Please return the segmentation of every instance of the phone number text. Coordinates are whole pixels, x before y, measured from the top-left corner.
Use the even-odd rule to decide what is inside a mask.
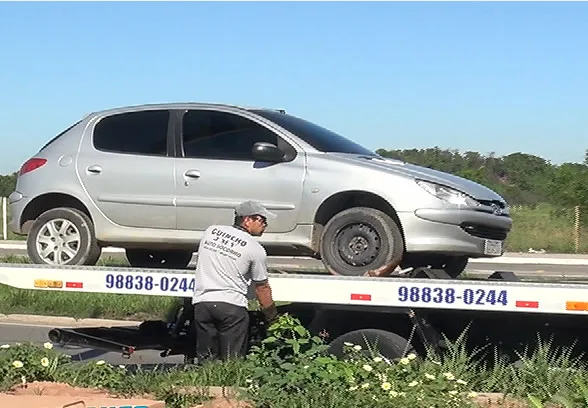
[[[398,289],[398,299],[400,302],[423,303],[448,304],[461,303],[468,305],[500,305],[507,306],[508,302],[508,295],[506,290],[484,289],[473,289],[467,288],[462,290],[458,290],[454,288],[428,287],[416,287],[400,286]]]
[[[187,277],[178,278],[173,276],[169,277],[165,276],[156,278],[148,275],[130,274],[107,274],[105,282],[107,288],[112,289],[143,290],[151,291],[152,290],[160,290],[166,292],[182,292],[193,291],[195,287],[195,278]]]

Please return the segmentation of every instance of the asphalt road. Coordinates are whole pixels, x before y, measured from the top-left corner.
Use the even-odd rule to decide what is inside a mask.
[[[54,345],[54,349],[72,356],[73,361],[103,360],[109,363],[117,365],[141,365],[142,368],[151,369],[158,365],[175,365],[183,363],[183,356],[160,357],[159,351],[136,351],[129,359],[122,357],[121,353],[111,352],[106,352],[102,350],[69,346],[63,347],[58,345]],[[57,326],[47,326],[36,324],[14,323],[0,323],[0,345],[8,344],[13,345],[18,342],[32,342],[40,345],[49,341],[48,332]]]
[[[575,256],[549,255],[549,259],[539,255],[525,254],[501,260],[507,262],[485,262],[481,260],[471,261],[466,271],[472,277],[485,277],[495,271],[511,271],[525,279],[588,280],[588,259],[585,261]],[[278,257],[268,257],[268,267],[272,269],[282,269],[292,271],[309,271],[326,273],[321,261],[308,258]],[[19,256],[26,256],[26,250],[22,248],[7,248],[0,242],[0,257],[12,255]],[[118,249],[107,249],[103,254],[101,259],[115,259],[126,260],[124,253]],[[195,257],[191,264],[194,266]],[[545,263],[545,261],[552,262],[554,263]]]

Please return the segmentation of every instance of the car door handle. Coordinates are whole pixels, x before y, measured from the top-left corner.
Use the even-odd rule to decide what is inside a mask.
[[[184,176],[190,178],[199,178],[200,176],[201,175],[199,170],[196,170],[192,169],[194,170],[189,170],[184,173]]]
[[[87,169],[88,172],[94,174],[99,174],[102,172],[102,168],[100,166],[96,165],[91,165],[93,166],[89,166]]]

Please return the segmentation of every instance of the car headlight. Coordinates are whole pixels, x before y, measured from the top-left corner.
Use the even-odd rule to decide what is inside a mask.
[[[478,206],[478,202],[468,195],[460,191],[443,185],[421,180],[416,180],[416,183],[422,188],[433,196],[450,204],[458,206],[463,206],[474,207]]]

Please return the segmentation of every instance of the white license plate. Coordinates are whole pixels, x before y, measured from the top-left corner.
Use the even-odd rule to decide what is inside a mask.
[[[491,240],[486,239],[484,243],[484,254],[486,255],[499,256],[503,254],[503,241]]]

